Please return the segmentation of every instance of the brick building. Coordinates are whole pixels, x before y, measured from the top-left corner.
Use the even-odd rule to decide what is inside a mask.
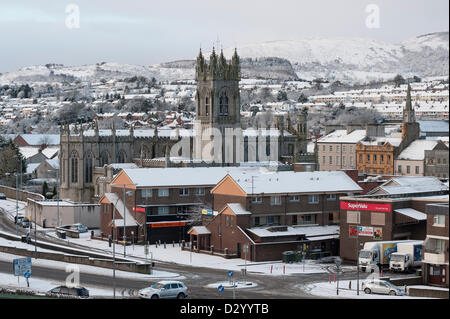
[[[432,204],[426,205],[427,224],[426,229],[426,239],[424,243],[424,255],[422,269],[422,275],[425,284],[444,287],[449,287],[449,258],[449,207],[448,202],[444,204]]]

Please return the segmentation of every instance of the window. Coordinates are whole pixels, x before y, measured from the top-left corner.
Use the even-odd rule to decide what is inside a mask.
[[[204,196],[205,194],[205,189],[203,188],[195,188],[194,193],[197,196]]]
[[[324,146],[323,144],[323,150],[325,153],[326,148],[325,144]]]
[[[209,113],[209,98],[207,97],[205,97],[205,107],[206,115],[210,114]]]
[[[336,165],[339,165],[339,156],[336,156]]]
[[[370,163],[370,155],[367,155],[367,158],[366,163]]]
[[[78,155],[76,152],[72,152],[70,161],[71,171],[71,182],[73,183],[77,183],[78,181]]]
[[[325,164],[326,160],[326,158],[327,157],[323,156],[323,162],[322,160],[323,164]]]
[[[362,163],[363,162],[362,155],[360,155],[359,158],[359,162]]]
[[[299,202],[299,195],[292,195],[294,196],[289,196],[289,201],[292,202]]]
[[[345,157],[342,157],[342,165],[343,165],[347,164],[345,162]]]
[[[255,217],[254,220],[254,224],[255,226],[259,226],[260,224],[260,217]]]
[[[230,216],[230,226],[229,224],[230,227],[233,226],[233,216]]]
[[[400,165],[398,165],[398,173],[402,173],[402,166]]]
[[[336,147],[336,152],[339,152],[339,148],[341,147],[337,146]]]
[[[165,189],[167,188],[163,189],[158,189],[158,197],[168,197],[169,195],[169,189]]]
[[[329,150],[331,153],[332,149],[332,145],[329,146]]]
[[[406,166],[407,174],[410,174],[410,166],[408,165]]]
[[[225,215],[225,225],[228,226],[229,226],[229,215]]]
[[[293,215],[292,218],[292,225],[297,225],[297,221],[298,223],[297,219],[297,215]]]
[[[308,195],[308,203],[311,204],[318,204],[319,202],[319,196],[317,195]]]
[[[346,151],[346,147],[344,144],[342,147],[342,151],[345,152]]]
[[[389,154],[387,157],[387,163],[391,163],[391,157]]]
[[[187,188],[180,188],[179,191],[179,195],[182,196],[188,196],[189,194],[189,189]]]
[[[336,194],[327,194],[326,197],[327,200],[336,200]]]
[[[374,225],[379,225],[384,226],[385,224],[385,214],[383,213],[376,213],[372,212],[371,215],[371,224]]]
[[[225,92],[222,92],[219,98],[219,114],[222,115],[228,115],[228,97]]]
[[[353,158],[351,155],[349,159],[350,159],[350,164],[352,167],[353,163]]]
[[[161,206],[163,207],[158,207],[158,215],[168,215],[169,213],[169,207],[165,206]]]
[[[332,162],[332,156],[329,156],[329,163],[331,166]]]
[[[419,166],[415,166],[415,174],[419,174],[419,168],[420,170]]]
[[[380,163],[383,164],[384,162],[384,155],[380,155]]]
[[[273,224],[274,224],[275,220],[274,216],[267,216],[266,221],[266,223],[270,225]]]
[[[445,215],[436,214],[435,216],[434,214],[434,222],[433,226],[445,226]]]
[[[359,224],[360,222],[360,212],[356,211],[347,211],[347,223],[352,224]]]
[[[89,153],[85,154],[85,174],[84,179],[85,177],[85,183],[92,183],[93,177],[93,160],[92,155],[89,151]]]
[[[281,205],[281,197],[279,196],[271,196],[271,200],[270,201],[271,205]]]
[[[377,163],[377,155],[373,155],[373,163]]]
[[[142,189],[141,192],[141,197],[144,198],[151,198],[152,196],[152,189]]]
[[[252,203],[256,203],[258,204],[262,203],[262,197],[258,196],[254,197],[252,197]]]

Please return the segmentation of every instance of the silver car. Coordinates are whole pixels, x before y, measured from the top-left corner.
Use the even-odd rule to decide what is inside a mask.
[[[394,295],[401,296],[405,295],[405,294],[404,290],[398,287],[387,281],[383,280],[376,279],[373,279],[363,282],[362,287],[365,293],[368,294],[375,293],[379,294]]]
[[[182,282],[176,281],[161,281],[156,283],[150,287],[139,290],[139,297],[146,299],[172,298],[181,299],[187,298],[189,294],[188,289]]]

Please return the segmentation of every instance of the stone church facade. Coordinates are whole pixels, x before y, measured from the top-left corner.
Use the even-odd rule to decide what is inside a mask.
[[[78,126],[62,125],[60,131],[60,198],[67,198],[77,202],[94,202],[94,188],[98,183],[94,178],[94,168],[114,163],[134,163],[140,166],[145,166],[146,161],[164,157],[169,161],[169,152],[175,144],[179,145],[182,139],[188,142],[188,150],[189,158],[183,166],[226,166],[235,166],[242,162],[259,162],[272,156],[272,160],[288,163],[312,161],[315,157],[307,154],[307,138],[306,111],[300,113],[297,118],[297,126],[293,128],[288,118],[286,126],[283,117],[277,118],[275,127],[254,129],[250,128],[241,130],[239,80],[240,82],[240,63],[236,50],[230,62],[225,59],[222,52],[218,56],[213,49],[208,63],[200,51],[197,61],[196,69],[197,91],[195,96],[197,123],[193,130],[156,128],[148,130],[140,129],[117,129],[113,126],[109,129],[99,129],[96,122],[88,130]],[[209,161],[203,155],[205,149],[215,144],[209,139],[211,132],[221,132],[222,143],[212,148],[218,156]],[[229,131],[240,132],[238,136],[234,136],[226,143],[225,139]],[[258,144],[264,140],[265,144]],[[275,153],[277,158],[273,159]]]

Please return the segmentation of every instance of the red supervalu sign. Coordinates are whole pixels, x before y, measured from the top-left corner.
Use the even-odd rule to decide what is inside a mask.
[[[391,212],[391,204],[375,203],[351,202],[347,202],[341,201],[340,206],[341,210],[352,210],[367,211],[386,212]]]
[[[137,212],[144,212],[145,213],[146,212],[145,208],[141,207],[133,207],[133,210]]]

